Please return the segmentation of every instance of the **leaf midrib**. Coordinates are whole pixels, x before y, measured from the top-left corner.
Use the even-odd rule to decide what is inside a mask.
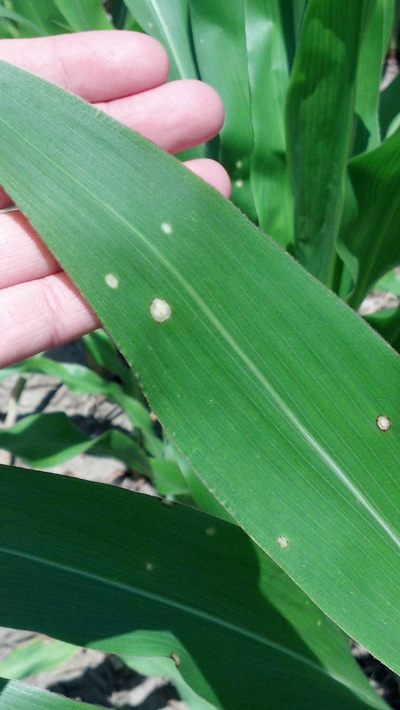
[[[87,579],[140,597],[165,607],[169,607],[208,622],[215,626],[225,629],[288,656],[302,664],[306,665],[339,682],[347,687],[351,687],[348,683],[322,666],[303,655],[250,630],[222,619],[218,616],[188,605],[132,585],[107,578],[93,572],[89,572],[69,565],[29,553],[20,551],[1,545],[0,553],[16,558],[25,560]]]

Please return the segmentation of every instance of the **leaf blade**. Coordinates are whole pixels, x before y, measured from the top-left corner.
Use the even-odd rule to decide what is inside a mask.
[[[189,20],[189,13],[187,0],[146,0],[125,0],[126,5],[134,17],[147,33],[157,38],[166,48],[169,54],[171,64],[169,80],[181,79],[197,79],[198,75],[190,44],[188,32]]]
[[[0,178],[93,305],[129,361],[133,361],[157,415],[202,480],[257,543],[283,567],[332,618],[389,665],[400,668],[400,656],[395,640],[400,630],[394,581],[397,577],[400,542],[398,511],[400,488],[392,463],[400,457],[400,437],[396,416],[400,360],[356,315],[312,278],[217,193],[155,147],[76,98],[14,68],[2,64],[0,84],[5,101],[0,124],[8,139],[0,142]],[[155,296],[172,304],[172,317],[160,324],[152,318],[151,305]],[[375,422],[380,413],[393,418],[392,430],[382,434]],[[78,250],[93,239],[90,263]],[[118,289],[109,286],[108,274],[117,279]],[[21,102],[30,106],[30,121],[21,108]],[[128,336],[126,322],[134,329],[135,338]],[[27,164],[34,168],[35,180],[26,171]],[[247,462],[245,486],[243,476],[243,456]],[[46,194],[47,213],[43,210],[42,191]],[[286,278],[285,294],[281,294],[283,272]],[[135,204],[132,208],[132,185],[135,189]],[[134,150],[135,162],[127,159]]]
[[[264,702],[266,686],[273,710],[285,710],[293,691],[286,692],[274,670],[283,664],[298,682],[296,693],[308,708],[318,708],[328,694],[337,709],[349,710],[383,706],[350,656],[347,640],[237,527],[182,506],[164,506],[155,498],[89,482],[20,469],[1,467],[0,564],[4,581],[0,589],[2,623],[41,630],[45,633],[73,643],[132,657],[139,655],[169,658],[195,690],[219,707],[243,708],[251,688],[254,703]],[[246,663],[246,676],[240,684],[231,684],[232,671],[242,669],[246,651],[251,662]],[[283,609],[288,614],[293,626],[284,619]],[[22,584],[28,573],[30,585]]]
[[[348,176],[343,223],[338,244],[338,249],[349,268],[353,281],[347,292],[342,294],[354,308],[358,308],[362,301],[379,278],[399,264],[400,254],[399,242],[397,236],[400,227],[399,210],[399,199],[400,171],[398,167],[398,154],[400,143],[400,130],[398,130],[375,149],[355,157],[348,163]]]
[[[245,25],[251,100],[251,116],[254,134],[254,148],[251,161],[251,182],[260,226],[287,250],[293,243],[293,199],[287,166],[284,106],[289,83],[289,76],[294,50],[294,10],[291,2],[276,0],[265,4],[262,0],[245,0]],[[296,3],[297,12],[301,12],[303,3]]]
[[[54,0],[55,5],[63,15],[73,31],[88,31],[97,29],[102,30],[112,29],[113,25],[107,17],[105,10],[101,2],[97,0],[87,0],[83,3],[78,0]]]
[[[8,681],[4,679],[0,679],[0,706],[1,710],[98,710],[98,706],[91,705],[72,700],[37,688],[30,687],[24,683],[17,681]]]
[[[242,0],[237,0],[233,3],[216,3],[211,0],[190,0],[190,12],[197,62],[201,78],[215,88],[223,100],[225,111],[225,120],[219,136],[219,160],[227,170],[232,179],[232,200],[253,221],[257,221],[257,216],[250,181],[250,157],[253,150],[254,140],[251,122],[249,83],[247,64],[244,5]]]
[[[286,107],[289,167],[294,193],[295,237],[295,256],[307,269],[329,287],[333,287],[335,279],[336,254],[335,245],[339,228],[344,196],[344,178],[352,132],[353,111],[355,96],[357,62],[367,16],[375,4],[375,0],[366,0],[353,7],[344,0],[311,0],[308,6],[291,76]]]

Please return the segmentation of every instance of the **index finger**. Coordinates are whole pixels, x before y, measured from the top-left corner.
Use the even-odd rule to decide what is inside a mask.
[[[166,80],[169,70],[169,61],[166,51],[158,41],[149,36],[139,32],[112,30],[100,30],[80,33],[23,39],[5,39],[0,41],[0,59],[38,75],[54,83],[92,103],[112,100],[160,86]]]

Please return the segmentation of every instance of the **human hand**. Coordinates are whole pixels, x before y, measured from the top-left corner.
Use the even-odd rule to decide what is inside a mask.
[[[154,142],[169,153],[176,153],[210,139],[218,133],[223,123],[223,109],[221,101],[213,89],[204,83],[186,80],[164,84],[168,73],[168,60],[166,52],[156,40],[140,33],[113,31],[95,32],[31,39],[1,40],[0,45],[0,59],[24,68],[49,80],[78,95]],[[90,307],[21,213],[13,212],[0,213],[0,368],[47,349],[70,341],[98,327],[100,323]],[[187,166],[227,197],[230,193],[230,181],[222,166],[211,160],[199,159],[186,162]],[[12,202],[0,187],[0,210]]]

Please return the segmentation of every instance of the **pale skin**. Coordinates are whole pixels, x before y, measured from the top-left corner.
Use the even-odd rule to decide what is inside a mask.
[[[167,54],[161,45],[152,38],[138,33],[106,31],[30,39],[4,40],[0,41],[0,59],[22,67],[47,79],[80,96],[173,154],[208,140],[219,132],[224,116],[221,100],[212,88],[201,82],[184,80],[165,84],[169,69]],[[101,325],[95,314],[20,212],[0,213],[0,368],[79,337]],[[186,162],[187,167],[208,182],[226,197],[230,196],[230,181],[224,169],[214,161],[203,159]],[[12,203],[0,187],[0,210]]]

